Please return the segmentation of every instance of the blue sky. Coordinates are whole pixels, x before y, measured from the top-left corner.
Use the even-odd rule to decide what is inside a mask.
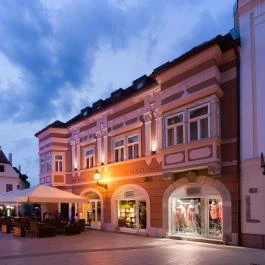
[[[144,74],[150,74],[154,68],[169,60],[173,59],[197,45],[219,34],[227,34],[233,27],[233,0],[78,0],[1,0],[0,13],[0,145],[6,154],[13,153],[14,165],[21,164],[23,173],[29,174],[31,184],[38,184],[38,141],[33,135],[38,131],[56,119],[66,121],[78,113],[84,107],[89,105],[98,99],[108,97],[111,92],[121,87],[125,88],[130,85],[133,80]]]

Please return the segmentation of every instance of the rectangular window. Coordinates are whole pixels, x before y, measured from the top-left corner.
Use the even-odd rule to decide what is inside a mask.
[[[13,185],[11,184],[6,184],[6,192],[12,191],[13,189]]]
[[[43,174],[46,172],[46,162],[45,157],[41,157],[40,162],[40,173]]]
[[[124,159],[124,148],[125,150],[124,144],[124,140],[118,140],[113,143],[114,149],[114,162],[116,162],[123,161]]]
[[[52,170],[52,159],[51,155],[47,155],[49,156],[46,156],[46,172],[51,172]]]
[[[62,155],[55,155],[55,171],[60,172],[64,171],[63,170],[63,159]]]
[[[166,119],[166,146],[170,146],[184,143],[184,114],[182,113],[178,114],[174,114],[174,115],[167,118]]]
[[[5,172],[5,170],[4,165],[0,165],[0,172]]]
[[[205,106],[198,107],[189,111],[189,137],[190,141],[202,139],[210,137],[209,136],[209,106],[207,105],[203,105]]]
[[[137,135],[135,136],[129,137],[127,140],[128,155],[128,159],[132,159],[140,157],[139,156],[139,136]]]
[[[85,156],[86,164],[86,168],[90,168],[94,167],[94,151],[93,149],[89,149],[88,151],[87,149]]]

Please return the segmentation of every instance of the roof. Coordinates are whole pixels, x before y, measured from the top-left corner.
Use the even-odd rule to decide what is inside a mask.
[[[199,45],[193,48],[187,52],[175,59],[169,62],[167,62],[154,69],[151,75],[152,76],[154,76],[178,64],[201,52],[206,49],[215,44],[217,44],[223,52],[231,48],[235,45],[239,45],[240,40],[239,37],[234,34],[234,30],[231,30],[231,32],[223,36],[222,35],[218,35],[214,38]]]
[[[120,88],[113,92],[112,92],[110,97],[104,100],[101,99],[93,103],[92,106],[88,106],[81,110],[81,112],[65,123],[57,120],[40,131],[35,134],[36,138],[40,134],[46,130],[50,128],[66,128],[91,116],[97,112],[101,111],[105,108],[124,100],[133,95],[137,93],[146,89],[149,89],[152,85],[157,84],[155,77],[159,74],[199,53],[213,45],[218,45],[222,51],[225,51],[235,46],[235,45],[239,45],[240,41],[239,36],[235,35],[232,31],[225,35],[217,35],[216,37],[197,46],[188,51],[179,57],[175,59],[170,62],[167,62],[155,68],[149,76],[144,75],[140,77],[133,81],[131,86],[125,89]]]
[[[8,160],[3,151],[0,146],[0,163],[6,164],[10,164],[9,160]]]

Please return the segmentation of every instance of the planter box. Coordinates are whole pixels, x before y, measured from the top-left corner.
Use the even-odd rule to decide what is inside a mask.
[[[25,229],[21,228],[22,227],[17,227],[15,226],[13,230],[13,232],[14,236],[21,237],[25,237]]]

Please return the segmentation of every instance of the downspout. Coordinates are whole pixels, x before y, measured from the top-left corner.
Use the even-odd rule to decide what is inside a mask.
[[[238,245],[242,245],[242,235],[241,216],[241,156],[240,152],[241,136],[240,130],[241,120],[241,113],[240,109],[241,103],[240,78],[240,55],[238,51],[238,47],[237,44],[234,44],[234,51],[236,56],[237,74],[237,142],[238,140],[237,149],[237,165],[238,193],[238,206],[237,204],[238,210]]]

